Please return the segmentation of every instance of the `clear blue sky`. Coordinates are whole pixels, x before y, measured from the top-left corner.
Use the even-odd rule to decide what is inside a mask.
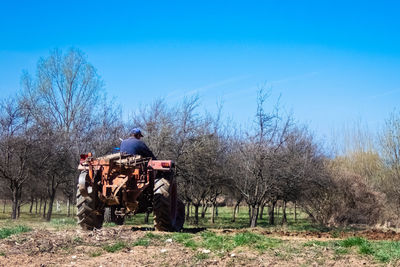
[[[203,110],[215,111],[217,101],[224,102],[224,113],[242,125],[254,118],[256,87],[265,84],[272,89],[272,100],[281,94],[281,103],[288,111],[292,111],[297,120],[307,124],[320,137],[329,136],[332,130],[359,119],[369,124],[371,128],[377,128],[400,103],[400,4],[396,1],[197,1],[0,1],[0,97],[7,96],[20,89],[20,78],[23,70],[34,72],[37,60],[54,48],[65,49],[72,46],[84,51],[105,82],[105,88],[127,112],[152,101],[158,97],[165,97],[168,104],[182,100],[183,96],[198,93],[201,97]]]

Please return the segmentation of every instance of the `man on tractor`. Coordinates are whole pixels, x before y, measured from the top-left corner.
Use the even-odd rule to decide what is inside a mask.
[[[139,128],[134,128],[130,131],[130,135],[129,138],[122,141],[121,144],[120,148],[120,152],[123,153],[131,155],[139,155],[143,157],[150,157],[154,160],[156,160],[156,158],[152,152],[143,141],[139,139],[144,136]]]

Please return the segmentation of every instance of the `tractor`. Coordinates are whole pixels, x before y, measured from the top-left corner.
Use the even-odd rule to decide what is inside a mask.
[[[116,153],[96,158],[91,154],[91,153],[81,155],[78,168],[81,172],[78,179],[77,202],[77,209],[78,223],[83,229],[90,230],[102,228],[104,220],[120,225],[124,223],[126,216],[139,213],[153,212],[155,229],[161,231],[180,231],[183,227],[185,215],[184,205],[177,195],[177,185],[174,176],[174,162],[170,160],[155,160],[135,155],[129,155],[122,153]]]

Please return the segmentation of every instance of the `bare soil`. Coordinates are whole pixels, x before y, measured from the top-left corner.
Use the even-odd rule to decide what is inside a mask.
[[[359,232],[342,232],[338,234],[311,232],[288,232],[282,231],[272,232],[259,228],[254,231],[268,236],[285,240],[285,250],[279,249],[272,249],[261,253],[242,246],[232,251],[223,253],[209,252],[187,248],[178,243],[161,241],[159,245],[139,246],[128,246],[113,253],[103,249],[105,244],[114,244],[119,241],[128,244],[132,244],[145,236],[148,231],[127,226],[116,226],[93,231],[84,231],[79,229],[55,230],[37,229],[27,233],[15,235],[0,241],[0,266],[302,266],[376,266],[381,265],[366,256],[360,257],[357,253],[339,256],[326,248],[305,247],[301,245],[303,241],[318,240],[330,240],[352,236],[360,236],[374,240],[400,240],[400,234],[394,231],[372,230],[367,230]],[[244,230],[227,229],[216,231],[222,234],[233,234]],[[161,232],[155,232],[159,235],[168,234]]]

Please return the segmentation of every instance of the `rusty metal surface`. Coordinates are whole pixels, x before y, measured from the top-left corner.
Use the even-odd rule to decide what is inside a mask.
[[[140,156],[131,156],[118,153],[96,158],[91,157],[87,157],[84,162],[81,162],[79,169],[87,171],[87,176],[91,183],[96,183],[102,187],[99,191],[99,198],[106,206],[121,205],[126,213],[136,212],[139,205],[137,200],[144,190],[149,187],[156,174],[156,169],[166,169],[161,167],[161,162],[169,162],[171,165],[171,161],[152,161],[151,158],[143,158]]]

